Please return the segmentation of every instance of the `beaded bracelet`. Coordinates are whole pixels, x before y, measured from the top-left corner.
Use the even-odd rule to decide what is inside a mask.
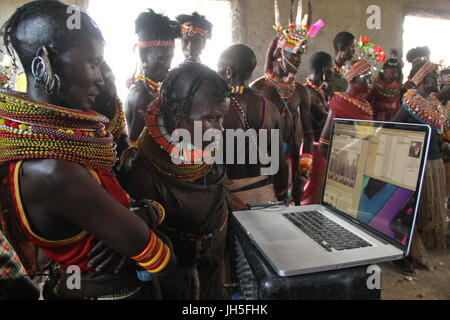
[[[310,173],[312,169],[313,159],[313,155],[311,154],[303,153],[300,158],[298,168],[301,176],[308,178]]]
[[[157,225],[161,224],[163,221],[165,217],[165,210],[163,206],[158,202],[153,200],[149,200],[149,201],[153,207],[156,211],[158,215],[158,220]]]

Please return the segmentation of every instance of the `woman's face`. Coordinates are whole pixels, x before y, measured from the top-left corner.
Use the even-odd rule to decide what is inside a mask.
[[[216,129],[223,133],[223,121],[228,112],[229,104],[230,102],[228,98],[224,99],[218,98],[210,84],[204,84],[194,95],[191,108],[188,116],[184,117],[179,123],[178,128],[182,128],[188,130],[193,138],[194,136],[194,126],[201,123],[202,129],[202,136],[209,129]],[[196,146],[203,148],[211,142],[205,141],[202,146]]]
[[[166,77],[168,73],[171,66],[172,61],[174,54],[174,47],[151,47],[149,48],[144,48],[140,50],[140,54],[142,63],[145,71],[145,75],[154,81],[158,82],[162,82]]]
[[[60,91],[56,93],[58,100],[65,106],[86,111],[92,109],[94,106],[96,98],[99,94],[99,89],[104,86],[104,81],[101,72],[100,67],[103,60],[103,51],[104,47],[101,41],[92,39],[70,49],[60,55],[56,63],[55,73],[60,77],[61,83],[61,87]]]
[[[399,80],[397,69],[393,68],[387,68],[383,70],[383,76],[384,80],[388,83],[393,83]]]

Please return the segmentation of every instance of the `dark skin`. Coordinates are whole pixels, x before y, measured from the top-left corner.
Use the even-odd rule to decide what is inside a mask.
[[[148,88],[142,81],[138,81],[132,85],[124,105],[125,113],[130,141],[136,141],[145,125],[141,112],[145,112],[148,106],[157,96],[157,92]],[[168,47],[152,47],[148,48],[140,48],[140,56],[145,75],[155,82],[162,82],[167,75],[174,55],[174,48]]]
[[[333,93],[330,91],[332,88],[331,84],[332,66],[331,61],[330,64],[322,68],[320,72],[314,72],[310,74],[310,80],[318,87],[319,91],[318,93],[312,88],[306,87],[310,94],[311,98],[311,114],[314,119],[323,119],[321,126],[323,128],[328,111],[328,104],[329,100]],[[321,129],[314,133],[314,139],[317,143],[320,137]]]
[[[187,117],[180,111],[175,110],[172,114],[171,122],[180,124],[176,127],[179,129],[185,129],[190,132],[192,139],[194,136],[194,121],[202,121],[203,134],[207,129],[215,129],[220,131],[224,131],[223,123],[229,107],[229,99],[223,100],[218,100],[205,83],[195,94],[192,101],[192,107]],[[128,193],[135,199],[148,199],[155,198],[157,195],[150,172],[147,169],[140,166],[131,164],[127,169],[128,180],[134,182],[127,187]]]
[[[261,120],[263,116],[262,99],[255,91],[250,90],[238,95],[237,93],[236,98],[241,106],[251,126],[256,130],[260,129]],[[238,68],[231,61],[221,60],[219,63],[218,72],[227,82],[231,86],[247,86],[252,73],[245,75],[237,73]],[[273,176],[275,191],[279,200],[284,200],[286,196],[288,174],[286,164],[281,157],[282,153],[282,138],[280,133],[279,140],[279,146],[278,155],[280,158],[278,172]],[[260,175],[260,165],[240,165],[238,166],[227,166],[227,173],[229,178],[234,179],[238,179],[252,177],[256,177]],[[267,119],[264,128],[270,130],[277,129],[282,133],[281,120],[277,107],[271,102],[266,99],[267,109]],[[236,129],[242,128],[241,122],[235,112],[232,109],[225,118],[224,123],[225,128]],[[268,150],[270,150],[271,143],[269,139]],[[235,145],[235,154],[237,154],[236,147]],[[243,208],[233,208],[236,210]],[[270,134],[268,136],[270,140]]]
[[[334,61],[339,67],[343,67],[344,66],[346,62],[351,60],[355,52],[355,40],[352,41],[354,42],[351,42],[342,46],[335,54]]]
[[[293,94],[287,103],[292,119],[286,111],[282,116],[282,120],[281,124],[283,129],[282,134],[284,143],[290,144],[294,146],[293,156],[294,162],[294,172],[296,172],[302,140],[301,136],[303,131],[303,153],[307,153],[312,154],[314,137],[312,131],[310,95],[306,88],[301,85],[297,85]],[[270,62],[265,65],[271,67],[273,73],[281,79],[286,79],[294,77],[302,60],[302,55],[300,52],[296,53],[284,52],[284,59],[280,48],[275,49],[276,41],[276,37],[270,44],[267,57]],[[259,92],[265,97],[276,105],[280,113],[285,107],[283,102],[275,88],[268,84],[263,76],[253,82],[250,87]],[[308,181],[303,177],[299,175],[298,179],[294,179],[294,203],[299,204],[302,197],[304,184]]]
[[[359,99],[363,98],[368,92],[372,84],[372,81],[369,74],[363,74],[355,77],[349,82],[348,87],[346,93],[352,97]],[[331,113],[329,113],[322,132],[321,137],[328,139],[330,135],[331,131],[331,124],[333,120]],[[329,145],[320,141],[319,146],[319,151],[324,157],[328,156]]]
[[[181,40],[182,49],[184,56],[187,61],[200,62],[200,56],[206,44],[206,38],[199,33],[195,33],[191,36],[184,34]]]
[[[41,160],[25,160],[19,171],[20,188],[23,201],[32,229],[43,237],[50,240],[58,240],[70,238],[78,234],[83,230],[102,241],[119,254],[129,257],[137,255],[145,249],[150,238],[149,226],[137,215],[120,204],[94,179],[87,169],[73,162],[62,160],[45,159]],[[75,95],[88,92],[97,93],[104,84],[100,69],[100,65],[103,59],[103,44],[99,41],[94,39],[60,53],[58,65],[51,60],[52,69],[56,74],[60,75],[64,90],[60,93],[50,94],[40,87],[36,88],[28,81],[28,97],[40,102],[47,102],[70,106],[75,106],[80,103],[80,109],[89,110],[93,107],[91,100]],[[168,268],[175,263],[175,259],[171,259]]]

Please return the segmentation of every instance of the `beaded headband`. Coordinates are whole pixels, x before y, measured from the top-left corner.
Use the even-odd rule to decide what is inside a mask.
[[[349,66],[345,69],[344,74],[345,79],[349,82],[355,77],[358,76],[362,75],[367,72],[371,70],[371,66],[368,62],[363,59],[360,59]]]
[[[412,78],[411,81],[417,86],[421,83],[426,76],[437,68],[437,64],[435,64],[429,61],[427,61],[418,71]]]
[[[195,27],[192,22],[185,22],[181,27],[181,31],[183,35],[187,34],[189,37],[194,36],[195,33],[197,33],[205,37],[207,37],[208,33],[207,31],[198,27]]]
[[[146,42],[138,41],[135,46],[136,47],[140,48],[155,47],[175,47],[175,41],[173,40],[167,40],[169,41],[161,40],[154,40],[150,41],[144,41]]]

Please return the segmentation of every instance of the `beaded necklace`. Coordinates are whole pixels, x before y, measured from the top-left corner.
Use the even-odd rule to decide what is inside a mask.
[[[114,116],[111,120],[106,129],[109,133],[110,132],[114,139],[114,141],[118,141],[122,133],[125,126],[125,117],[122,102],[121,102],[119,97],[116,96],[116,110]]]
[[[311,88],[315,91],[317,95],[320,99],[325,107],[327,107],[327,103],[326,102],[320,93],[320,89],[312,82],[310,78],[306,78],[306,82],[303,85]]]
[[[352,104],[358,108],[365,112],[371,116],[373,116],[373,112],[369,103],[361,103],[363,102],[346,94],[339,92],[335,92],[335,94],[344,100]]]
[[[246,88],[244,87],[246,86],[236,86],[231,88],[231,93],[238,94],[243,94]]]
[[[159,92],[160,84],[151,80],[150,78],[144,76],[143,74],[139,73],[137,77],[137,80],[139,80],[143,82],[146,86],[148,88],[155,92]]]
[[[0,93],[0,163],[26,159],[61,159],[71,161],[90,168],[102,170],[112,175],[111,167],[116,159],[115,146],[111,135],[105,129],[105,125],[101,122],[108,123],[108,118],[93,111],[87,112],[41,103],[12,94]]]
[[[265,79],[267,83],[271,86],[276,88],[279,94],[281,99],[290,99],[295,91],[297,84],[295,80],[296,79],[293,79],[287,82],[283,82],[283,81],[279,79],[277,75],[267,72],[265,74]]]
[[[446,117],[444,109],[441,103],[436,97],[434,93],[431,93],[427,99],[426,99],[419,94],[416,89],[409,89],[403,98],[403,107],[415,118],[421,122],[428,124],[435,130],[439,133],[442,133],[444,124],[446,120]]]
[[[182,143],[174,144],[171,138],[166,131],[162,117],[160,113],[159,98],[157,98],[151,104],[145,117],[146,126],[138,139],[137,145],[141,155],[148,168],[172,179],[185,182],[192,182],[204,176],[211,170],[212,166],[211,160],[212,156],[211,152],[204,151],[191,145],[187,145]],[[172,157],[176,157],[180,160],[189,160],[190,164],[183,161],[179,164],[173,162]]]
[[[337,65],[335,61],[333,61],[333,65],[335,70],[343,77],[344,77],[344,72],[343,68]]]
[[[402,85],[398,82],[395,82],[391,84],[386,83],[381,77],[377,77],[377,78],[374,83],[374,87],[377,92],[382,95],[388,98],[392,98],[398,96],[400,93]]]

